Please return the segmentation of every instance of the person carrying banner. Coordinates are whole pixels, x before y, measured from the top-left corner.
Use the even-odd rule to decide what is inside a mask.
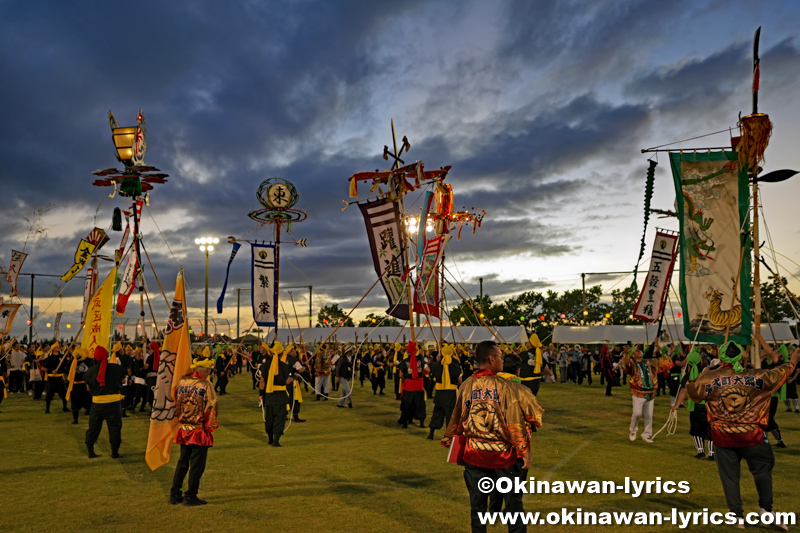
[[[99,362],[84,373],[84,381],[92,396],[92,405],[89,417],[89,426],[86,432],[85,439],[89,458],[100,457],[95,453],[94,446],[99,436],[104,419],[107,425],[112,458],[120,458],[119,451],[122,440],[121,436],[122,424],[123,379],[127,376],[127,372],[121,365],[108,362],[109,354],[105,347],[99,346],[95,348],[94,359]]]
[[[213,386],[208,378],[213,371],[214,363],[211,359],[201,359],[190,366],[192,373],[182,376],[175,390],[175,416],[179,422],[178,430],[173,441],[181,446],[181,452],[173,478],[169,501],[170,506],[182,503],[187,506],[204,505],[208,502],[197,497],[199,486],[206,464],[208,449],[213,446],[213,433],[218,427],[218,400]],[[186,492],[182,492],[183,482],[188,472],[189,478]]]
[[[500,477],[506,477],[525,482],[528,478],[528,470],[531,464],[531,434],[529,424],[541,428],[544,409],[527,387],[498,376],[503,369],[504,357],[495,341],[483,341],[476,347],[476,358],[479,369],[459,387],[454,411],[441,444],[449,448],[453,436],[461,435],[466,439],[462,460],[458,462],[464,466],[464,478],[469,493],[471,513],[471,528],[473,532],[486,532],[486,525],[481,523],[479,513],[486,513],[490,494],[481,491],[481,480],[487,477],[495,481]],[[506,513],[523,513],[522,492],[511,491],[504,495]],[[509,531],[523,532],[527,530],[524,524],[509,524]]]
[[[630,426],[630,440],[635,442],[637,435],[639,418],[644,418],[644,430],[642,434],[642,440],[647,443],[653,443],[652,437],[653,433],[652,422],[654,402],[653,400],[657,381],[657,374],[671,368],[674,363],[670,356],[666,354],[657,359],[653,358],[645,360],[643,352],[638,345],[629,347],[619,365],[629,377],[629,382],[632,398],[633,408]],[[647,348],[648,355],[655,353],[658,349],[658,340]],[[677,363],[682,366],[686,361]]]
[[[755,369],[745,370],[741,362],[744,351],[743,347],[730,340],[719,349],[719,357],[722,364],[719,369],[703,372],[694,380],[687,383],[686,388],[689,397],[696,402],[706,402],[719,475],[729,510],[738,516],[742,525],[744,513],[740,490],[740,462],[744,458],[754,479],[759,499],[759,514],[771,514],[773,503],[772,472],[775,460],[772,448],[766,438],[768,411],[771,396],[779,389],[800,361],[800,350],[795,350],[788,362],[771,369]],[[773,352],[760,334],[755,334],[767,354]]]
[[[67,408],[66,389],[64,382],[64,372],[62,369],[63,361],[60,353],[61,349],[57,342],[50,347],[49,357],[45,358],[42,364],[46,372],[46,394],[45,398],[46,408],[45,414],[50,414],[50,405],[56,393],[58,394],[62,401],[63,406],[62,411],[67,412],[71,411]]]
[[[269,440],[268,444],[277,447],[282,447],[280,439],[284,431],[287,415],[287,407],[288,403],[287,388],[294,381],[290,374],[291,370],[286,362],[281,361],[281,356],[284,350],[283,344],[276,341],[270,350],[270,354],[260,370],[262,376],[259,385],[259,390],[262,397],[262,406],[266,433]]]

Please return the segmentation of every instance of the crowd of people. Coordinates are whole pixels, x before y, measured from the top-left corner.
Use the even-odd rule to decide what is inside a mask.
[[[337,408],[353,408],[352,389],[357,386],[370,388],[375,396],[392,396],[399,401],[398,425],[403,429],[415,424],[429,430],[428,439],[434,440],[436,431],[445,428],[444,443],[459,433],[470,436],[462,419],[470,414],[463,384],[493,391],[484,381],[516,384],[505,394],[519,395],[519,404],[526,406],[515,420],[525,420],[522,440],[513,444],[521,456],[503,457],[494,475],[524,476],[527,469],[525,454],[532,435],[541,424],[543,410],[537,399],[543,383],[592,386],[597,376],[608,397],[615,386],[629,386],[632,397],[630,440],[637,440],[639,421],[644,418],[643,442],[653,443],[653,398],[668,394],[673,412],[686,406],[697,459],[715,460],[730,441],[715,433],[714,418],[720,419],[718,399],[712,408],[708,385],[701,390],[694,384],[711,374],[732,367],[734,347],[709,345],[653,344],[641,348],[628,344],[587,346],[543,345],[535,334],[524,344],[446,344],[441,348],[396,343],[326,344],[319,346],[278,342],[255,345],[194,345],[191,371],[181,379],[192,380],[185,397],[202,392],[202,398],[191,398],[194,406],[202,399],[207,416],[198,420],[181,420],[181,427],[194,428],[181,436],[181,455],[169,503],[204,504],[197,496],[197,485],[216,424],[217,395],[225,395],[230,378],[249,372],[262,414],[269,445],[279,448],[288,418],[299,424],[304,395],[315,401],[335,400]],[[22,346],[17,340],[4,345],[0,354],[0,401],[9,394],[28,394],[36,401],[44,400],[44,413],[49,414],[56,395],[76,425],[82,412],[90,418],[85,441],[89,457],[97,457],[94,447],[103,421],[108,424],[113,457],[119,457],[121,418],[135,411],[152,410],[159,363],[159,343],[145,341],[135,346],[118,342],[108,351],[91,354],[79,347],[63,347],[59,344]],[[757,482],[766,487],[765,475],[771,472],[772,446],[787,447],[775,418],[781,401],[788,412],[800,413],[798,402],[796,352],[790,357],[786,346],[769,346],[762,338],[762,372],[774,372],[739,381],[761,386],[752,403],[767,401],[762,417],[756,416],[748,427],[757,434],[767,432],[774,439],[767,452],[755,436],[747,445],[758,446],[758,459],[767,464]],[[485,473],[494,459],[469,463],[478,470],[465,475],[475,513],[488,508],[521,509],[521,502],[495,498],[481,504],[469,480]],[[737,456],[725,452],[725,465],[719,467],[730,509],[739,513]],[[747,373],[749,347],[740,347],[734,373]],[[190,488],[183,495],[180,488],[188,471]],[[426,427],[429,399],[434,407]]]

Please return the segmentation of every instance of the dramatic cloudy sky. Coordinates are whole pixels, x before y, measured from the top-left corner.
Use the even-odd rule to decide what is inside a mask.
[[[278,175],[295,183],[309,220],[295,226],[293,238],[308,238],[308,248],[285,245],[281,281],[286,285],[314,285],[314,309],[334,301],[349,310],[374,279],[364,227],[357,208],[340,211],[353,172],[387,167],[380,155],[391,139],[389,119],[413,144],[408,158],[423,160],[429,169],[451,164],[456,207],[480,207],[488,212],[482,229],[453,241],[448,252],[453,275],[474,295],[478,277],[484,277],[484,291],[499,299],[522,290],[579,288],[581,272],[630,271],[636,260],[643,221],[643,192],[647,158],[640,149],[736,126],[737,114],[750,112],[752,35],[761,24],[761,110],[771,114],[775,127],[766,169],[800,168],[796,142],[800,131],[800,37],[796,36],[800,3],[789,1],[444,1],[369,1],[209,2],[4,2],[0,7],[0,64],[4,110],[0,126],[0,181],[4,206],[0,212],[0,259],[7,266],[11,248],[21,249],[30,226],[22,217],[51,205],[41,224],[48,235],[27,242],[25,272],[60,274],[69,268],[76,244],[96,224],[110,231],[111,211],[125,202],[92,185],[91,170],[115,166],[105,114],[112,108],[122,125],[134,125],[136,110],[143,107],[148,124],[147,162],[171,174],[168,184],[157,186],[143,220],[144,240],[170,299],[178,267],[186,269],[192,318],[200,319],[203,299],[203,257],[193,238],[207,234],[269,238],[245,216],[258,205],[254,194],[261,180]],[[800,180],[764,187],[764,205],[775,247],[794,261],[800,261],[794,200],[800,192]],[[52,299],[64,286],[56,278],[36,279],[37,327],[42,330],[60,308],[74,327],[82,289],[80,279],[66,287],[60,300]],[[233,265],[225,312],[216,318],[220,332],[236,322],[236,288],[250,286],[246,252]],[[657,168],[654,207],[672,208],[675,197],[664,154]],[[220,291],[229,248],[223,244],[211,255],[211,307]],[[376,290],[356,316],[383,308],[383,295]],[[720,134],[682,146],[724,146],[730,141]],[[166,306],[148,272],[156,314],[163,317]],[[588,282],[622,286],[631,281],[589,276]],[[298,305],[307,310],[307,290],[293,290]],[[18,286],[27,304],[30,280],[22,276]],[[800,268],[788,259],[779,258],[791,274]],[[654,224],[675,229],[675,221],[655,219]],[[111,245],[118,245],[120,233],[111,233]]]

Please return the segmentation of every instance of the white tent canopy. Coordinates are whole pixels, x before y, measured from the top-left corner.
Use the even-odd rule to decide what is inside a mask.
[[[646,325],[615,325],[593,326],[555,326],[553,336],[553,343],[575,343],[584,344],[607,343],[650,343],[654,341],[657,333],[658,324]],[[761,324],[761,334],[770,343],[773,339],[773,332],[777,341],[784,342],[790,342],[795,340],[789,325],[785,323],[775,323],[771,324]],[[664,326],[661,333],[667,337],[687,343],[694,341],[684,336],[682,328],[677,331],[671,326],[668,333]]]
[[[367,337],[369,342],[381,342],[385,343],[410,341],[411,335],[409,327],[340,327],[329,341],[343,343],[363,342]],[[443,327],[442,332],[445,342],[452,343],[476,343],[486,340],[497,340],[488,328],[473,326],[459,326],[457,327]],[[511,343],[525,342],[528,338],[524,326],[510,326],[493,328],[498,339]],[[304,342],[318,343],[326,340],[334,328],[302,328],[302,338]],[[415,327],[416,338],[418,342],[436,342],[439,335],[439,326],[429,327]],[[297,329],[279,329],[277,339],[283,343],[294,341],[299,343],[301,336]],[[273,334],[271,330],[261,338],[273,340]]]

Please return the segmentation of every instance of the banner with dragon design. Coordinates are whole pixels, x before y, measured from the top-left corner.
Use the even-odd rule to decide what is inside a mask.
[[[749,195],[747,170],[740,168],[736,152],[711,152],[707,153],[671,153],[670,160],[676,190],[678,219],[680,223],[680,286],[685,336],[703,342],[722,343],[726,336],[742,344],[750,344],[752,314],[751,307],[751,272],[750,257],[751,243],[744,236],[749,229]]]

